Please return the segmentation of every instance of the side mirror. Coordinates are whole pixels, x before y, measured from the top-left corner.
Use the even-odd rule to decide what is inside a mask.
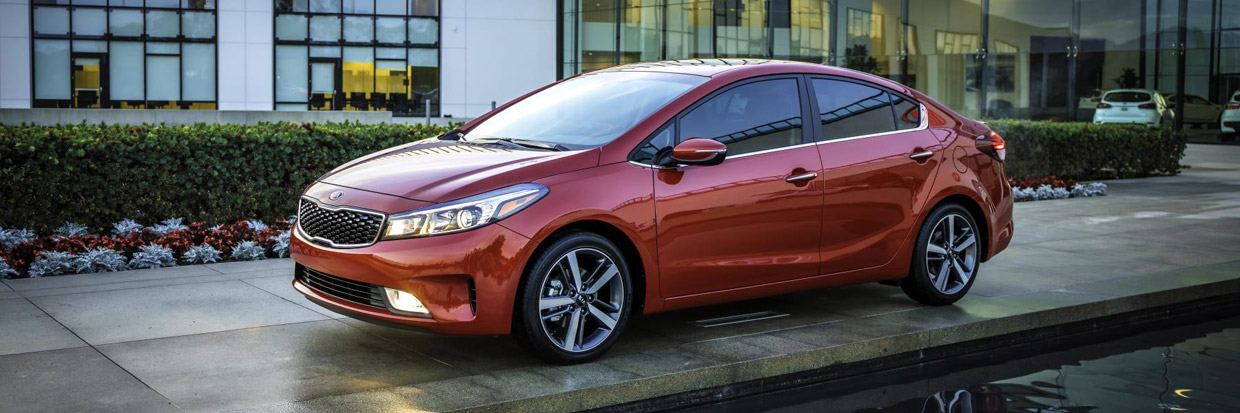
[[[690,138],[677,145],[672,149],[671,158],[671,163],[677,164],[706,166],[717,165],[723,162],[726,156],[727,148],[725,144],[710,139],[700,138]]]

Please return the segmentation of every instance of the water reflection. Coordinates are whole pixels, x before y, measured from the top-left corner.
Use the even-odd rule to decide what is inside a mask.
[[[1065,344],[1038,355],[975,355],[972,360],[951,360],[813,385],[802,388],[766,394],[703,407],[701,411],[930,412],[1140,412],[1151,411],[1240,412],[1240,332],[1240,317],[1206,323],[1147,332],[1107,342]]]

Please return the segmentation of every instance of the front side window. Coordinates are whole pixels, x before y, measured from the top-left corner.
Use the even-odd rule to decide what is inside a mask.
[[[465,139],[483,139],[506,138],[537,141],[562,145],[574,149],[599,146],[615,139],[679,96],[706,81],[707,77],[669,73],[609,72],[588,74],[557,84],[524,99],[501,111],[469,131]]]
[[[819,117],[821,124],[821,135],[819,141],[828,141],[894,131],[896,127],[893,117],[892,104],[890,94],[880,89],[846,81],[827,79],[813,79],[812,84],[818,105]],[[915,122],[920,124],[919,117]]]
[[[704,138],[716,140],[727,145],[729,156],[779,148],[802,143],[802,113],[798,82],[794,79],[776,79],[750,83],[733,88],[711,98],[682,117],[680,121],[679,142],[691,138]]]

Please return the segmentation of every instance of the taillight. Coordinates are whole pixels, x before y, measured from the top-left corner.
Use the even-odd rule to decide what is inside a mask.
[[[1098,109],[1103,109],[1112,108],[1112,105],[1111,105],[1107,103],[1098,103],[1096,107]]]
[[[1225,108],[1228,110],[1235,110],[1240,109],[1240,102],[1231,102],[1233,103],[1228,103]]]
[[[996,132],[992,130],[986,134],[978,137],[976,145],[980,151],[1000,161],[1004,161],[1006,156],[1006,141]]]
[[[1156,104],[1152,103],[1146,103],[1138,106],[1139,109],[1156,109]]]

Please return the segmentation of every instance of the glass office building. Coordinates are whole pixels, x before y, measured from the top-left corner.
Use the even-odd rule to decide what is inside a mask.
[[[831,64],[868,72],[903,82],[972,117],[1066,120],[1089,120],[1101,91],[1119,88],[1147,88],[1170,94],[1199,96],[1216,103],[1224,100],[1240,86],[1240,0],[560,0],[558,73],[562,77],[614,65],[643,61],[721,57],[772,58]]]
[[[388,111],[419,116],[438,113],[439,91],[439,0],[277,0],[275,10],[275,109],[280,110],[365,110]]]
[[[33,107],[49,108],[216,109],[216,17],[214,0],[35,0],[31,6]]]

